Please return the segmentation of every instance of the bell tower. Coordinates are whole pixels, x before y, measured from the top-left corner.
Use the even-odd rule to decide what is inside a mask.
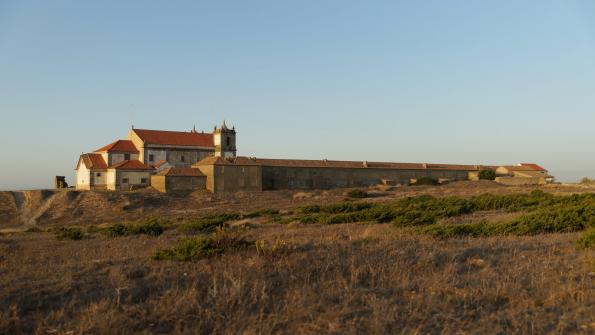
[[[213,132],[215,148],[215,156],[226,158],[236,158],[236,135],[235,126],[229,129],[224,120],[222,124],[219,128],[215,127]]]

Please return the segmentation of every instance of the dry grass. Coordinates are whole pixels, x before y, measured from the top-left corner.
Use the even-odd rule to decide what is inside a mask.
[[[53,230],[0,234],[0,334],[128,334],[133,333],[156,334],[252,334],[256,333],[309,334],[327,333],[336,334],[532,334],[555,333],[595,334],[595,248],[578,248],[577,241],[587,233],[551,234],[539,236],[436,239],[422,235],[413,235],[387,224],[282,224],[293,208],[311,204],[325,204],[342,200],[344,193],[332,191],[294,200],[291,193],[247,194],[200,202],[191,198],[178,200],[149,195],[174,206],[164,213],[175,221],[178,229],[168,229],[158,236],[140,235],[106,236],[101,228],[88,229],[79,219],[71,221],[68,216],[54,217],[51,222],[80,225],[87,238],[81,240],[57,239]],[[184,237],[199,241],[210,236],[217,241],[232,241],[208,232],[183,230],[186,220],[199,214],[220,213],[224,211],[245,213],[240,221],[217,225],[217,235],[225,225],[241,230],[241,248],[233,244],[212,243],[218,251],[191,257],[170,257],[192,261],[181,262],[153,259],[158,250],[172,250]],[[438,196],[516,193],[527,189],[497,187],[490,183],[479,183],[487,188],[466,188],[457,185],[397,190],[386,197],[376,197],[365,201],[387,201],[407,195],[431,194]],[[141,206],[142,195],[132,202],[132,195],[115,194],[113,203],[126,198],[127,213],[120,218],[120,208],[111,214],[113,221],[139,219],[156,213]],[[446,223],[496,222],[520,215],[494,211],[485,211],[440,221]],[[185,220],[174,220],[183,208],[191,205],[199,208],[185,214]],[[106,195],[72,196],[82,202]],[[178,248],[203,250],[203,242]],[[559,194],[571,193],[567,190],[550,189]],[[106,217],[112,212],[102,212],[100,217]]]
[[[181,236],[179,232],[169,231],[159,237],[135,236],[111,239],[98,234],[92,239],[77,241],[58,241],[49,232],[0,236],[0,333],[34,333],[61,332],[110,334],[117,333],[275,333],[300,334],[323,333],[523,333],[595,333],[595,296],[593,252],[576,249],[574,243],[579,234],[558,234],[534,237],[501,237],[440,241],[425,237],[404,235],[387,225],[351,225],[293,227],[271,225],[246,232],[245,239],[264,242],[265,246],[284,245],[279,251],[258,252],[256,247],[194,262],[155,261],[150,259],[156,250],[171,247]]]

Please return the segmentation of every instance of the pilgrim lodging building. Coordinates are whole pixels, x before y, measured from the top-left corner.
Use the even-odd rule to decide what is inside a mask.
[[[253,191],[295,189],[322,189],[360,187],[382,184],[408,184],[413,180],[426,177],[441,181],[477,180],[481,170],[490,170],[498,174],[496,180],[505,184],[546,184],[554,180],[547,170],[535,164],[524,163],[512,166],[495,166],[413,163],[398,163],[355,161],[270,159],[237,156],[235,127],[229,128],[224,121],[219,127],[215,127],[212,133],[197,132],[195,128],[189,131],[172,131],[137,129],[133,127],[125,140],[118,140],[92,152],[81,154],[76,167],[76,188],[83,190],[133,190],[152,186],[162,192],[188,191],[204,189],[217,193],[222,192]]]

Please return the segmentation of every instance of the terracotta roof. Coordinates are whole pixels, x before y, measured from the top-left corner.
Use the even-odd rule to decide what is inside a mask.
[[[299,160],[277,159],[262,159],[258,158],[254,161],[264,166],[302,167],[323,168],[327,167],[332,168],[365,168],[388,169],[415,170],[425,169],[438,170],[454,170],[473,171],[477,170],[477,167],[473,165],[460,165],[438,164],[414,163],[371,162],[363,161],[345,161],[323,160]]]
[[[511,165],[513,166],[501,166],[504,168],[510,171],[536,171],[532,168],[527,166]]]
[[[543,172],[543,171],[528,170],[526,171],[516,171],[516,174],[519,175],[530,177],[538,177],[551,178],[552,176],[548,174]]]
[[[193,166],[216,165],[240,165],[244,166],[249,165],[261,165],[257,160],[251,158],[243,157],[230,158],[226,159],[221,157],[211,156],[205,158],[197,163],[193,164]]]
[[[100,170],[104,170],[107,169],[107,165],[103,158],[101,154],[89,153],[85,154],[80,155],[79,163],[82,161],[88,169]]]
[[[546,169],[536,164],[532,163],[521,163],[521,166],[529,167],[530,168],[534,171],[547,171]]]
[[[399,163],[377,162],[351,161],[315,160],[270,159],[256,158],[238,157],[234,159],[224,159],[220,157],[208,157],[195,164],[195,166],[208,165],[256,165],[282,167],[311,168],[365,168],[415,170],[421,169],[444,170],[453,170],[474,171],[478,170],[477,166],[471,165],[426,164],[422,163]]]
[[[116,163],[109,167],[109,169],[124,170],[154,170],[154,168],[137,160],[126,160]]]
[[[164,165],[169,163],[165,160],[162,160],[158,161],[151,165],[155,168],[159,168]]]
[[[182,146],[193,146],[215,148],[213,134],[209,133],[187,132],[154,130],[138,129],[131,130],[142,140],[147,144]]]
[[[194,168],[167,168],[162,171],[156,174],[156,175],[163,176],[173,176],[194,177],[202,177],[206,176],[199,170]]]
[[[480,166],[470,165],[466,165],[446,164],[427,164],[427,169],[440,170],[447,170],[468,171],[477,171],[479,167]]]
[[[114,142],[103,147],[99,149],[95,150],[95,152],[122,152],[137,153],[139,152],[137,148],[135,146],[132,141],[128,140],[118,140]]]

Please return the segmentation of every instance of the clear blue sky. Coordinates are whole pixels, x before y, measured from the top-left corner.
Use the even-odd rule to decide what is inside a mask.
[[[562,180],[575,180],[586,175],[595,178],[595,1],[344,1],[305,0],[293,1],[20,1],[0,0],[0,139],[3,147],[0,162],[0,189],[14,189],[50,187],[54,175],[66,175],[71,182],[78,156],[125,136],[132,122],[138,128],[188,130],[194,125],[207,131],[224,118],[237,127],[239,154],[266,157],[453,163],[505,164],[524,161],[541,163]]]

